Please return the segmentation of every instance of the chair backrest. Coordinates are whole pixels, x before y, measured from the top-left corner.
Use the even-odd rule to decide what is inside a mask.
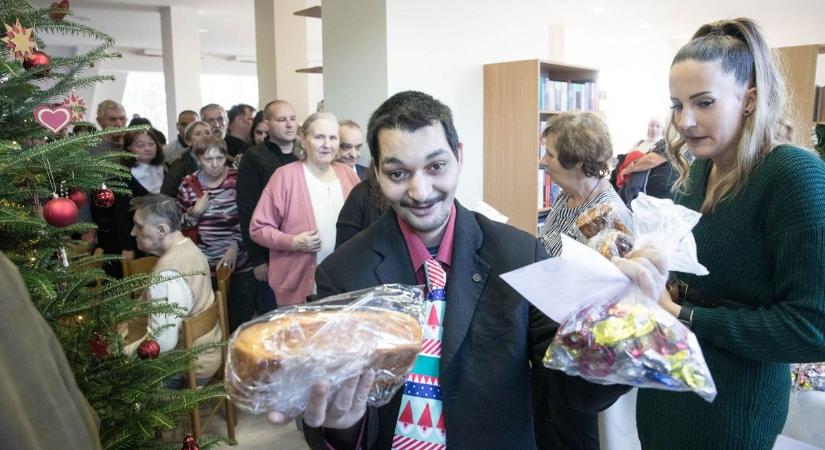
[[[215,301],[208,307],[196,315],[183,320],[182,328],[184,335],[184,348],[191,348],[194,341],[212,331],[217,324],[220,324],[220,307],[221,303],[218,297],[221,293],[217,293],[215,297]]]
[[[131,260],[122,260],[123,274],[127,276],[135,274],[146,273],[151,272],[159,258],[156,256],[146,256]]]
[[[216,321],[222,331],[221,348],[222,361],[221,366],[212,380],[220,380],[223,374],[223,365],[226,361],[227,355],[226,341],[227,337],[227,320],[225,312],[225,299],[219,290],[215,295],[215,301],[207,308],[193,317],[183,320],[182,325],[183,343],[184,349],[191,349],[195,340],[214,329]],[[222,403],[226,409],[227,433],[231,444],[235,441],[235,433],[236,419],[234,406],[229,402],[228,397],[214,407],[202,423],[200,410],[197,404],[190,412],[193,436],[197,439],[201,436],[202,431],[214,415]],[[193,366],[186,374],[188,389],[195,389],[197,384],[195,370]]]
[[[216,276],[218,283],[218,290],[223,294],[223,298],[226,303],[228,296],[228,292],[230,284],[230,279],[233,272],[228,266],[220,266],[216,271]]]

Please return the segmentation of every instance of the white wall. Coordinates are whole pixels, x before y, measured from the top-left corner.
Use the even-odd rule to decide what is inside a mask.
[[[603,32],[589,28],[567,28],[565,35],[565,50],[566,62],[594,67],[600,70],[599,87],[606,97],[600,102],[600,108],[609,126],[615,154],[625,153],[645,136],[649,119],[655,115],[665,120],[669,112],[668,72],[671,61],[681,43],[674,43],[664,39],[654,30],[626,29],[619,32]]]
[[[370,116],[377,106],[387,98],[387,62],[388,54],[386,42],[387,28],[386,0],[349,0],[345,1],[329,1],[323,4],[323,31],[324,89],[325,110],[334,113],[339,119],[350,119],[360,124],[364,132]],[[365,148],[361,155],[362,165],[369,162],[369,153]]]
[[[458,189],[458,199],[468,205],[483,197],[483,64],[524,59],[546,58],[549,51],[548,34],[549,1],[527,0],[515,3],[496,0],[457,0],[451,1],[421,0],[413,2],[400,0],[387,0],[388,94],[409,89],[424,91],[439,99],[452,109],[459,138],[464,144],[464,167]]]

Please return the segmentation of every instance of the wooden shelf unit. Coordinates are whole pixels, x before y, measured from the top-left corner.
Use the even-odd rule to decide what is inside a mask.
[[[539,209],[537,205],[540,138],[540,122],[559,112],[540,110],[540,84],[543,74],[548,74],[551,81],[597,81],[599,70],[592,68],[544,61],[536,59],[484,65],[484,200],[510,218],[510,224],[535,236]]]
[[[322,17],[322,13],[321,6],[319,5],[308,8],[294,12],[294,15],[307,17],[318,18],[320,19]]]
[[[299,16],[322,19],[322,9],[321,5],[318,5],[297,11],[293,13],[295,16]],[[304,68],[296,69],[295,73],[318,74],[323,74],[323,66],[315,66]]]
[[[778,48],[774,50],[778,56],[784,69],[790,102],[795,123],[802,129],[795,130],[796,140],[806,146],[810,145],[809,139],[811,126],[816,122],[825,122],[825,111],[819,111],[819,117],[814,117],[815,111],[815,99],[817,58],[821,54],[825,54],[825,43],[799,46]]]
[[[322,74],[323,72],[323,67],[321,66],[313,66],[315,67],[311,67],[299,69],[296,70],[296,73],[305,73]]]

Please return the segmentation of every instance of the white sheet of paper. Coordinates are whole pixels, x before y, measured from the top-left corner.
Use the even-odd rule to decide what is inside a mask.
[[[509,217],[506,216],[492,206],[479,199],[477,199],[474,205],[468,208],[471,210],[482,214],[491,220],[502,223],[506,223],[509,221]]]
[[[773,450],[822,450],[822,447],[818,447],[807,443],[801,442],[791,438],[781,435],[779,435],[776,440],[774,445]]]
[[[597,252],[562,234],[562,252],[560,256],[535,263],[500,276],[531,303],[553,320],[560,323],[565,319],[580,305],[604,301],[622,296],[631,288],[631,281],[612,263]]]

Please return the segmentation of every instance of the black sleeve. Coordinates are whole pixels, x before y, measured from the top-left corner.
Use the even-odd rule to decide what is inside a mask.
[[[368,222],[369,206],[369,191],[367,181],[362,181],[351,191],[344,204],[339,214],[336,225],[337,230],[335,247],[336,249],[366,227]]]
[[[264,187],[257,171],[260,167],[258,155],[250,148],[245,152],[238,169],[238,176],[236,188],[239,220],[244,247],[249,255],[251,264],[254,267],[268,262],[269,250],[259,245],[252,240],[249,233],[249,228],[252,216]]]
[[[177,196],[178,189],[183,178],[189,174],[185,173],[187,169],[184,159],[188,157],[185,153],[172,164],[164,177],[160,192],[165,195],[174,198],[178,197]]]
[[[659,165],[649,171],[645,192],[652,197],[675,199],[675,193],[672,188],[678,178],[678,173],[669,162],[666,161]]]
[[[120,193],[115,193],[115,202],[112,206],[116,236],[121,250],[136,250],[136,243],[135,238],[131,236],[131,231],[134,226],[133,217],[133,213],[130,209],[130,202],[132,197],[126,194]],[[133,178],[127,183],[131,187],[134,182]]]

